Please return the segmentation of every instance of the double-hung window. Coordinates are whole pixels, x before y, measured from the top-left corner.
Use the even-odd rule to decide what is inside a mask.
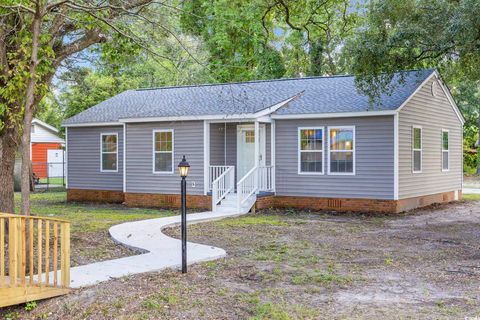
[[[412,159],[413,173],[418,173],[422,172],[422,128],[419,126],[414,126],[412,129]]]
[[[449,169],[449,131],[447,130],[442,130],[442,171],[448,171]]]
[[[298,171],[301,175],[303,173],[314,174],[323,174],[323,164],[324,154],[323,150],[324,146],[324,131],[323,127],[318,127],[314,128],[300,128],[298,133],[299,137],[299,164]]]
[[[329,127],[329,174],[348,175],[355,175],[355,127],[351,126],[343,126],[341,127]]]
[[[173,165],[173,161],[174,135],[173,130],[153,130],[153,173],[174,173]]]
[[[118,172],[118,133],[101,133],[101,172]]]

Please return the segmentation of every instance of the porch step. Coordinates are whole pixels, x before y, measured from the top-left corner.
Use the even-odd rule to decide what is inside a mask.
[[[219,212],[225,213],[229,213],[238,212],[239,211],[237,207],[237,194],[235,193],[231,193],[226,196],[220,203],[217,207],[216,211]],[[255,203],[257,197],[253,197],[251,201],[245,205],[240,208],[240,212],[238,213],[245,213],[249,211]]]

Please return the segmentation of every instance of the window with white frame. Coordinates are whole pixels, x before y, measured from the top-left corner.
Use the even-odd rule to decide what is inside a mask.
[[[153,135],[154,141],[154,173],[173,173],[173,130],[155,130]]]
[[[101,133],[101,172],[118,172],[118,133]]]
[[[418,126],[414,126],[412,129],[412,149],[413,157],[412,155],[413,161],[413,171],[414,173],[418,173],[422,171],[422,143],[423,145],[422,138],[422,128]]]
[[[351,126],[347,127],[329,127],[329,174],[355,174],[355,127]]]
[[[447,130],[442,130],[442,171],[448,171],[449,169],[449,131]]]
[[[312,173],[323,174],[323,158],[324,132],[323,128],[299,128],[299,173]]]

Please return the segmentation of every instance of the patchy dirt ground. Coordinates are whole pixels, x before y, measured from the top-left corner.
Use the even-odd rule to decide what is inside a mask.
[[[25,319],[47,318],[52,319],[346,319],[475,319],[480,316],[480,202],[471,201],[419,210],[404,216],[367,216],[287,211],[277,211],[189,226],[189,240],[226,248],[229,254],[227,258],[190,267],[188,275],[183,275],[173,270],[122,278],[92,287],[74,291],[70,295],[37,303],[38,307],[27,313],[22,306],[4,310],[3,315]],[[178,235],[178,229],[170,229],[169,234]]]

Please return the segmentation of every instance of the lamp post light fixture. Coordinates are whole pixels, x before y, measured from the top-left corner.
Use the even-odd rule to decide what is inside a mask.
[[[182,273],[187,273],[187,239],[186,216],[186,177],[187,177],[190,166],[186,159],[184,154],[181,161],[178,165],[180,175],[182,179],[181,180],[181,230],[182,252]]]

